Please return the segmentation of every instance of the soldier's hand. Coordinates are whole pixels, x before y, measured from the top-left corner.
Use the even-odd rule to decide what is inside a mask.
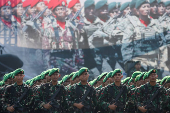
[[[7,107],[7,110],[10,112],[14,112],[14,110],[15,110],[13,106],[15,105]]]
[[[95,33],[94,31],[93,37],[104,38],[109,37],[107,34],[101,31],[96,31]]]
[[[44,108],[46,109],[50,109],[52,107],[49,103],[51,102],[48,103],[43,105]]]
[[[140,107],[139,105],[138,109],[143,113],[144,113],[148,110],[144,108],[146,107],[141,106],[143,107]]]
[[[108,106],[111,110],[116,110],[117,106],[114,104],[112,104]]]
[[[74,103],[73,105],[79,109],[81,109],[85,106],[81,104],[83,103]]]

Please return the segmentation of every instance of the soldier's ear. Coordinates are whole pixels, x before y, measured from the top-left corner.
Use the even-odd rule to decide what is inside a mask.
[[[61,75],[58,76],[61,77]]]

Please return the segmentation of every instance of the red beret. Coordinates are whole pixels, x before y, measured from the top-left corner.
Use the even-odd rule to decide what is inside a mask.
[[[50,0],[50,2],[48,3],[48,7],[50,10],[53,6],[54,2],[56,2],[56,0]]]
[[[9,0],[0,0],[0,7],[7,6],[11,6],[11,1]]]
[[[48,6],[48,3],[49,5],[50,0],[44,0],[45,5]]]
[[[22,3],[22,0],[10,0],[11,2],[11,7],[13,8],[17,6],[18,4]]]
[[[66,0],[52,0],[53,2],[53,6],[51,7],[52,9],[52,11],[55,7],[60,6],[66,6],[67,4]]]
[[[68,8],[71,8],[76,4],[81,2],[78,0],[71,0],[68,5]]]
[[[23,3],[23,7],[27,7],[27,6],[31,5],[31,4],[33,0],[25,0]]]
[[[33,0],[31,4],[31,7],[35,6],[36,4],[40,2],[45,2],[42,0]]]

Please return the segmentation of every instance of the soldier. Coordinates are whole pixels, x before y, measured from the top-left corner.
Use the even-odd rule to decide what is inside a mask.
[[[67,112],[67,108],[66,97],[65,99],[66,95],[66,90],[65,90],[63,85],[58,84],[58,80],[60,76],[61,76],[59,72],[61,71],[57,68],[54,68],[50,71],[49,76],[51,76],[51,80],[53,80],[49,83],[47,83],[42,85],[38,88],[37,93],[35,97],[36,107],[42,110],[42,112],[48,113],[53,112],[51,113],[56,113]],[[55,96],[55,97],[52,96],[56,95]]]
[[[129,96],[130,96],[130,89],[126,86],[122,84],[121,83],[121,79],[123,78],[122,71],[119,69],[115,69],[113,72],[112,76],[114,79],[114,83],[111,84],[105,87],[101,93],[99,99],[100,102],[99,103],[102,108],[109,113],[114,112],[112,111],[117,112],[125,112],[126,104],[127,101]],[[115,99],[116,99],[118,95],[121,95],[118,99],[116,103],[116,104],[115,106],[115,101],[112,100]],[[120,94],[120,93],[122,89],[123,92]]]
[[[116,4],[116,1],[112,1],[112,2],[108,4],[108,11],[111,18],[112,16],[112,18],[118,15],[119,9],[121,7],[117,7],[119,6],[117,2]]]
[[[68,19],[72,19],[75,15],[77,11],[78,12],[81,8],[81,4],[79,0],[71,0],[68,4],[68,8],[72,9],[71,10],[71,12],[68,16]],[[78,25],[76,24],[80,24],[80,20],[84,19],[82,18],[82,14],[80,13],[78,17],[74,20],[73,24],[76,26]]]
[[[152,69],[148,72],[148,75],[150,82],[144,85],[143,85],[138,89],[137,94],[137,105],[138,109],[142,112],[148,112],[152,113],[153,112],[158,113],[162,112],[162,111],[166,105],[166,101],[167,97],[166,95],[166,91],[163,87],[159,86],[156,82],[157,76],[158,78],[157,71],[158,70]],[[155,95],[154,94],[159,88],[159,95],[155,96],[157,97],[151,101],[153,106],[149,107],[151,108],[145,108],[149,106],[146,106],[149,99],[150,102],[151,97]]]
[[[135,7],[136,1],[137,0],[133,0],[131,1],[129,7],[130,5],[131,15],[133,16],[137,16],[138,18],[138,13]]]
[[[71,87],[70,88],[68,92],[68,102],[70,106],[71,106],[69,111],[72,112],[78,113],[82,112],[89,113],[93,113],[93,111],[95,107],[97,104],[96,96],[96,92],[94,88],[87,83],[87,81],[89,77],[88,70],[89,72],[88,68],[83,67],[83,68],[80,69],[78,74],[79,76],[79,78],[81,82],[80,82],[76,84],[75,84]]]
[[[141,66],[141,62],[139,61],[135,61],[135,62],[134,66],[135,65],[129,72],[131,73],[129,75],[131,76],[135,71],[139,71],[144,72],[145,71]]]
[[[2,100],[3,110],[9,112],[14,112],[14,111],[18,113],[28,113],[29,111],[29,107],[31,106],[29,106],[31,102],[30,101],[32,97],[32,92],[29,88],[29,86],[24,83],[23,82],[24,74],[24,70],[20,69],[18,69],[13,72],[13,78],[14,78],[16,82],[14,84],[7,86],[4,92],[4,94],[2,98]],[[25,95],[20,101],[20,97],[21,98],[24,93]],[[18,101],[19,103],[16,105],[15,105]]]
[[[125,1],[127,2],[122,2],[120,9],[120,10],[122,13],[122,17],[118,19],[121,19],[118,21],[122,21],[125,17],[126,19],[126,14],[127,16],[130,12],[130,1]]]
[[[131,89],[135,88],[136,84],[135,80],[136,76],[142,73],[143,72],[137,71],[135,71],[132,75],[131,79],[132,77],[132,82],[135,84],[130,86],[132,87],[130,87]]]
[[[157,10],[158,12],[158,5],[157,0],[150,0],[150,5],[151,9],[150,12],[150,16],[154,19],[158,19]]]
[[[136,8],[139,13],[139,19],[136,18],[134,23],[138,23],[134,26],[136,27],[130,25],[126,28],[125,32],[128,32],[124,34],[122,42],[123,43],[121,49],[124,63],[130,60],[131,59],[133,59],[133,61],[141,61],[142,67],[146,70],[150,69],[151,67],[155,67],[161,69],[162,65],[164,68],[167,65],[163,65],[165,63],[163,57],[158,57],[156,56],[160,55],[158,50],[159,50],[157,45],[161,46],[162,45],[158,42],[165,40],[164,37],[163,33],[162,35],[162,30],[158,25],[156,20],[149,18],[148,17],[150,10],[150,5],[148,1],[143,0],[142,2],[136,2]],[[124,52],[128,50],[129,51],[131,51],[130,54],[126,52]],[[134,47],[133,44],[135,43],[138,47]],[[144,6],[147,8],[143,9],[142,10],[142,6]],[[154,61],[150,60],[151,61],[147,61],[150,59],[155,59]],[[162,63],[157,65],[156,64],[160,62]],[[137,34],[139,35],[134,35],[132,34]],[[144,40],[141,39],[145,38],[144,39]],[[146,13],[143,12],[145,11]],[[154,46],[153,44],[154,41]],[[145,49],[146,48],[148,49]]]
[[[170,1],[167,1],[164,3],[166,7],[167,16],[169,16],[170,18]]]

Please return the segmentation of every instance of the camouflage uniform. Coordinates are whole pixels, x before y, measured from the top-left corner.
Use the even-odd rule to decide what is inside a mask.
[[[35,100],[36,106],[37,108],[42,110],[42,112],[49,113],[58,113],[67,112],[67,108],[68,108],[66,100],[66,91],[64,87],[65,86],[60,85],[56,85],[54,86],[53,87],[52,82],[44,84],[39,87],[35,96]],[[53,100],[49,100],[54,94],[58,89],[60,86],[60,90],[59,92],[55,98],[56,104],[60,105],[59,106],[59,108],[53,108],[53,107],[49,110],[45,110],[43,106],[43,105],[48,103],[49,102]]]
[[[116,98],[116,97],[119,93],[122,87],[124,87],[124,91],[119,99],[119,104],[116,109],[116,112],[121,113],[125,112],[126,107],[126,103],[128,100],[128,99],[131,95],[131,90],[126,86],[121,84],[120,86],[117,86],[113,83],[109,85],[104,88],[100,95],[99,99],[100,103],[99,101],[100,106],[108,112],[109,113],[114,111],[109,111],[111,110],[107,107],[109,106],[111,101]]]
[[[75,84],[72,86],[70,88],[68,92],[68,102],[69,106],[72,106],[69,108],[69,112],[74,113],[81,113],[81,110],[84,113],[93,113],[93,111],[95,107],[97,104],[96,96],[96,92],[95,89],[87,84],[88,85],[82,85],[81,82],[76,84]],[[90,90],[89,94],[87,96],[83,102],[81,103],[85,106],[80,110],[72,105],[75,103],[79,103],[82,101],[80,100],[86,92],[88,90]]]
[[[121,51],[122,51],[123,61],[126,62],[131,60],[136,61],[141,61],[142,67],[146,70],[148,70],[148,68],[157,68],[166,67],[167,69],[166,65],[162,65],[164,64],[164,60],[162,56],[159,53],[159,48],[161,45],[160,41],[161,42],[165,41],[164,36],[162,33],[162,29],[157,25],[157,21],[153,19],[150,19],[150,24],[146,27],[141,23],[139,19],[135,18],[134,19],[134,23],[136,23],[134,27],[131,23],[130,25],[126,27],[123,38],[122,42],[122,46]],[[158,56],[159,54],[160,58]],[[161,64],[158,63],[161,62]],[[130,52],[127,52],[128,51]]]
[[[25,91],[26,90],[30,87],[24,83],[22,84],[24,85],[17,85],[17,83],[15,83],[12,85],[7,86],[4,92],[2,99],[2,103],[3,107],[2,105],[4,111],[7,111],[7,107],[10,106],[14,105]],[[19,111],[16,109],[15,108],[16,113],[28,113],[30,109],[30,105],[31,101],[30,101],[32,97],[32,92],[30,89],[25,96],[21,101],[19,105],[19,108],[23,108],[23,111]]]
[[[147,103],[151,98],[157,90],[157,89],[161,87],[161,85],[160,87],[157,83],[155,86],[151,86],[150,83],[146,83],[146,84],[141,86],[137,91],[136,100],[137,98],[136,102],[137,101],[136,103],[137,107],[141,106],[145,106]],[[159,113],[163,110],[166,105],[167,100],[166,91],[163,87],[160,90],[159,94],[158,95],[152,102],[154,106],[153,105],[153,109],[157,110],[156,111],[150,110],[147,111],[150,112],[155,112],[157,111]]]

